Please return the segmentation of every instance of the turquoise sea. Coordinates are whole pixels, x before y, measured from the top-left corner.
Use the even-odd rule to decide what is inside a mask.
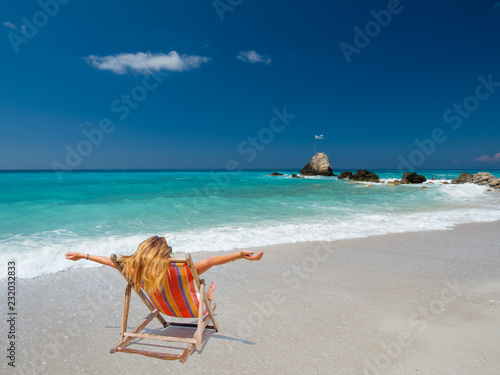
[[[375,183],[370,187],[334,177],[291,178],[292,170],[279,177],[268,176],[272,171],[247,171],[230,173],[226,171],[82,171],[66,173],[60,182],[53,172],[0,172],[0,265],[11,259],[17,259],[19,277],[26,278],[66,270],[72,267],[91,267],[91,263],[66,261],[62,255],[68,250],[102,255],[132,253],[142,240],[152,235],[165,236],[175,252],[211,251],[263,246],[273,244],[362,237],[375,234],[450,228],[459,223],[500,220],[500,191],[486,191],[487,187],[469,184],[459,185],[440,184],[457,177],[462,171],[436,170],[416,171],[434,181],[425,183],[426,189],[420,190],[421,185],[405,185],[394,187]],[[401,177],[402,173],[394,170],[372,170],[385,181]],[[500,171],[489,172],[500,178]]]

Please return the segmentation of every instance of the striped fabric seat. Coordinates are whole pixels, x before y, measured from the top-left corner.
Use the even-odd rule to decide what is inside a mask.
[[[155,307],[161,312],[171,317],[186,318],[198,318],[199,302],[195,287],[193,276],[189,268],[186,263],[171,263],[169,272],[163,283],[162,289],[152,294],[152,295],[143,290]],[[204,316],[208,312],[204,310]]]

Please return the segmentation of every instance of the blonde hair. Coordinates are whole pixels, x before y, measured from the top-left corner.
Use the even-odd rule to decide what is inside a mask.
[[[124,263],[123,273],[127,279],[133,283],[134,289],[138,293],[141,286],[149,293],[153,293],[162,288],[162,283],[168,272],[170,264],[170,259],[172,255],[172,248],[167,245],[167,240],[163,237],[153,236],[141,242],[135,253],[129,256],[122,256],[117,260]]]

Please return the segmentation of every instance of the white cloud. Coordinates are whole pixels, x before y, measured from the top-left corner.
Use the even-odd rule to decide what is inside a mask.
[[[13,23],[9,22],[3,22],[3,26],[14,29],[16,29],[16,27]]]
[[[476,158],[475,161],[484,162],[489,162],[493,160],[490,156],[486,155],[483,155],[483,156]]]
[[[500,162],[500,153],[497,153],[497,154],[493,156],[493,158],[488,155],[484,155],[479,157],[475,159],[475,161],[484,162],[490,162],[495,161]]]
[[[140,52],[134,54],[128,53],[122,53],[117,55],[103,56],[99,56],[91,55],[86,57],[86,61],[95,68],[102,70],[109,70],[117,74],[126,74],[130,72],[145,74],[151,73],[153,71],[160,71],[162,70],[180,72],[194,68],[198,68],[201,64],[210,60],[210,58],[196,55],[179,55],[176,51],[172,51],[167,54],[161,53],[153,54],[149,52],[146,53]]]
[[[270,64],[272,60],[271,59],[271,58],[265,55],[261,55],[259,54],[254,50],[251,50],[247,51],[242,51],[235,57],[245,62],[253,63],[257,63],[261,62],[266,64]]]

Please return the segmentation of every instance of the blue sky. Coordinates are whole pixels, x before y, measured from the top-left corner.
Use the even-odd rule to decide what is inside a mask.
[[[143,1],[22,0],[1,3],[0,36],[0,169],[105,168],[225,168],[230,160],[245,168],[301,168],[313,155],[314,135],[325,134],[325,140],[318,141],[318,150],[328,153],[334,169],[379,168],[500,168],[500,1],[471,1],[282,1],[232,0],[208,1]]]

